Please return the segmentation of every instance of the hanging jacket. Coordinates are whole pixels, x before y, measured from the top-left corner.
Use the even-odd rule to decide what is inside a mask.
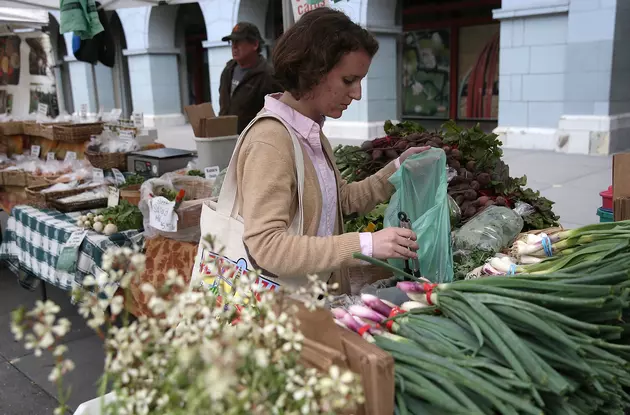
[[[98,17],[104,30],[97,34],[91,39],[81,39],[81,37],[75,34],[73,36],[73,52],[76,59],[80,61],[95,64],[100,61],[104,66],[113,67],[115,62],[115,48],[110,26],[104,9],[98,9]]]

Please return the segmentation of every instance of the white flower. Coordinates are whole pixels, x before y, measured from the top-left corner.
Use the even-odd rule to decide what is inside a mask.
[[[111,301],[110,306],[110,310],[112,315],[115,316],[119,315],[122,311],[124,307],[124,297],[120,295],[116,296],[114,296],[114,297]]]

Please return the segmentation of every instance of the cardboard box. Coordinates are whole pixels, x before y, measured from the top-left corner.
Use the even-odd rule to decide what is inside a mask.
[[[238,133],[237,116],[216,116],[211,103],[205,103],[203,104],[187,106],[184,109],[187,115],[196,137],[203,138],[223,137],[237,135]]]
[[[365,403],[356,411],[360,415],[381,415],[394,413],[395,388],[394,375],[394,360],[392,356],[377,346],[368,342],[357,334],[336,325],[330,311],[321,309],[312,312],[307,310],[304,306],[296,302],[299,308],[298,317],[300,321],[300,329],[307,340],[304,347],[310,349],[302,354],[302,359],[304,363],[322,370],[326,370],[333,364],[349,369],[361,376],[364,391]],[[313,345],[319,343],[318,348]]]
[[[622,153],[613,156],[613,191],[614,219],[615,221],[626,220],[630,219],[630,210],[628,207],[630,196],[630,153]],[[625,202],[621,200],[625,198]]]

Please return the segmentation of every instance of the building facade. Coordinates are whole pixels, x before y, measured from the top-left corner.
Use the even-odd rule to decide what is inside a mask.
[[[363,99],[350,107],[340,120],[327,121],[325,130],[330,138],[364,140],[382,135],[384,120],[412,119],[432,128],[452,118],[463,124],[481,123],[484,128],[495,131],[509,148],[542,149],[585,154],[606,154],[630,149],[630,82],[627,76],[630,69],[630,50],[622,48],[624,39],[630,38],[630,3],[626,0],[350,0],[333,4],[377,36],[381,47],[363,84]],[[64,61],[58,68],[60,106],[71,112],[86,104],[91,112],[121,108],[126,116],[133,111],[144,113],[146,124],[159,127],[186,124],[183,106],[210,101],[218,112],[219,75],[232,54],[229,45],[221,40],[238,21],[249,21],[257,25],[266,40],[268,54],[282,31],[282,0],[185,0],[154,7],[125,8],[109,11],[111,28],[118,48],[115,67],[92,66],[73,59],[70,34],[56,42]]]
[[[231,48],[220,39],[230,33],[234,25],[241,20],[255,23],[266,38],[267,53],[282,32],[281,0],[202,0],[197,2],[171,2],[165,6],[126,8],[110,11],[112,31],[118,40],[117,62],[111,69],[98,64],[93,72],[91,65],[77,61],[72,55],[71,34],[65,34],[67,55],[65,59],[70,81],[71,97],[65,97],[66,109],[77,111],[81,105],[87,105],[90,112],[107,111],[120,107],[127,116],[132,112],[143,112],[146,125],[159,127],[186,124],[183,106],[210,101],[218,112],[220,75],[227,61],[231,59]],[[325,126],[330,137],[365,139],[381,135],[383,122],[388,119],[398,119],[397,44],[402,29],[396,22],[397,10],[394,0],[349,0],[334,5],[376,35],[381,46],[368,76],[363,82],[363,99],[349,108],[341,120],[332,120]],[[52,13],[56,20],[59,14]]]
[[[606,154],[630,150],[630,50],[625,43],[630,37],[630,2],[623,0],[503,0],[501,8],[494,11],[494,18],[500,21],[500,80],[498,132],[506,146],[516,148],[532,148],[584,154]]]

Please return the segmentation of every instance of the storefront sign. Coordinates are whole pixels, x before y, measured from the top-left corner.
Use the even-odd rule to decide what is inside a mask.
[[[294,19],[296,22],[306,13],[317,8],[324,7],[328,7],[330,4],[330,0],[292,0],[293,9],[294,15]]]

